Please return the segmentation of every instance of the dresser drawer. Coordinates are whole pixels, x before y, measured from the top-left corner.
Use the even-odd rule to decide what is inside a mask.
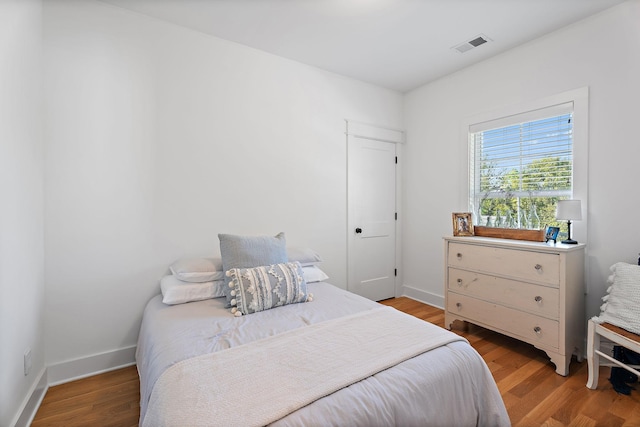
[[[525,281],[531,281],[559,287],[560,277],[560,262],[557,254],[521,250],[512,250],[503,248],[450,242],[447,261],[449,266],[462,269],[466,269],[509,277]]]
[[[508,334],[537,346],[550,347],[557,350],[559,344],[559,325],[558,321],[553,320],[520,311],[504,306],[458,294],[448,291],[447,298],[447,310],[454,315],[469,319],[471,322],[485,325]]]
[[[530,313],[557,320],[559,316],[559,289],[540,285],[506,279],[465,270],[449,268],[448,273],[448,290],[487,301],[526,311]]]

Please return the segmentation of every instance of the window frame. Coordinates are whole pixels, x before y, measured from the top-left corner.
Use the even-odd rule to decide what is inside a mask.
[[[525,224],[521,223],[522,215],[523,199],[566,199],[572,197],[573,175],[573,103],[571,102],[481,123],[469,127],[470,158],[469,163],[470,174],[469,191],[470,197],[469,206],[480,226],[480,211],[483,201],[487,199],[502,200],[511,204],[515,202],[515,211],[510,211],[517,228],[537,228],[545,224],[555,226],[559,225],[555,219],[534,223],[532,218],[528,219],[531,223]],[[570,188],[530,190],[524,189],[510,189],[507,194],[502,190],[489,189],[485,191],[481,190],[483,173],[486,169],[485,156],[500,152],[504,157],[498,157],[496,166],[500,169],[505,168],[501,164],[509,158],[515,160],[519,157],[518,163],[508,166],[509,172],[518,172],[519,184],[523,185],[522,172],[526,170],[526,166],[530,160],[541,160],[550,156],[550,151],[543,146],[539,148],[530,144],[541,138],[546,138],[540,131],[547,134],[556,130],[562,132],[562,127],[570,133],[558,136],[557,142],[567,141],[570,145],[551,146],[550,149],[560,149],[559,158],[568,158],[571,165]],[[530,213],[531,203],[524,201],[525,214]],[[486,147],[483,143],[487,137]],[[498,145],[491,145],[496,141]]]
[[[471,140],[473,132],[469,131],[480,124],[540,110],[556,105],[573,103],[573,171],[572,198],[581,200],[583,209],[583,219],[573,223],[572,234],[584,241],[587,240],[588,182],[588,111],[589,91],[587,86],[558,94],[519,104],[488,111],[470,116],[463,120],[461,131],[462,142],[467,153],[466,158],[461,155],[461,170],[463,175],[460,180],[468,188],[460,193],[459,207],[472,213],[472,186],[473,180],[470,174],[471,169],[469,162],[473,162],[475,157]]]

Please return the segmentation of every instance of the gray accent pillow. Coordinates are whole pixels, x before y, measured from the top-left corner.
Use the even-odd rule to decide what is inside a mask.
[[[249,314],[285,305],[312,301],[312,295],[308,294],[306,285],[301,266],[299,262],[292,262],[252,268],[233,268],[226,273],[230,277],[231,301],[231,312],[236,316]]]
[[[233,268],[251,268],[260,266],[264,266],[288,262],[286,246],[285,234],[282,232],[273,237],[269,236],[243,236],[227,234],[219,234],[220,248],[223,270],[226,272]],[[227,285],[225,288],[227,307],[230,307],[231,296],[229,286],[229,278],[225,273],[225,282]]]

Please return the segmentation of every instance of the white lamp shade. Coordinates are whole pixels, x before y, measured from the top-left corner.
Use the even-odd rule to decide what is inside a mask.
[[[557,206],[556,219],[561,220],[582,220],[581,209],[581,200],[559,200]]]

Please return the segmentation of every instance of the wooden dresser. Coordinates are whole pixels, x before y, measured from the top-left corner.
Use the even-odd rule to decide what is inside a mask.
[[[546,352],[555,365],[557,374],[567,376],[572,353],[582,362],[584,351],[585,327],[584,244],[570,245],[477,237],[445,237],[445,327],[450,330],[454,320],[467,321],[529,343]]]

